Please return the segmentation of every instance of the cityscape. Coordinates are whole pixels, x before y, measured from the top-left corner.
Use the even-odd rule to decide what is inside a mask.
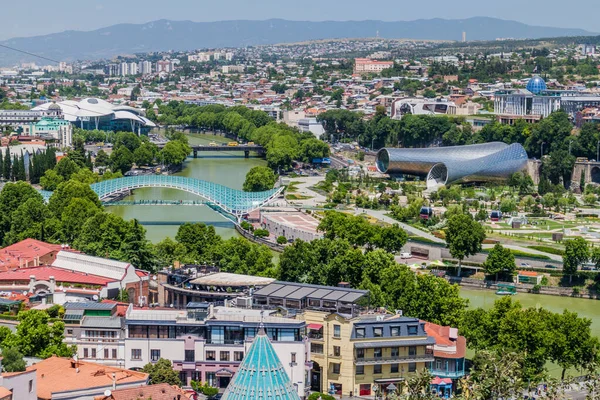
[[[77,20],[83,10],[105,15],[104,5],[40,7],[56,23],[24,34],[15,14],[0,34],[0,400],[257,400],[600,399],[600,243],[600,39],[590,18],[543,23],[523,10],[515,21],[485,5],[455,5],[461,19],[407,4],[407,17],[370,20],[374,6],[362,4],[364,15],[340,3],[339,16],[320,14],[311,19],[286,4],[261,11],[259,20],[245,4],[207,6],[198,21],[176,20],[201,8],[184,0],[161,18],[167,6],[151,0],[139,17],[125,17],[133,2],[109,20],[92,21],[85,31]],[[574,5],[594,9],[586,0],[576,0]],[[248,13],[248,20],[234,20],[238,12]]]

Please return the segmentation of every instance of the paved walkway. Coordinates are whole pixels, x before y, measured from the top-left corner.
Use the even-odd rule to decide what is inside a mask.
[[[557,255],[544,252],[529,248],[516,245],[508,244],[501,243],[503,247],[532,254],[547,256],[551,259],[555,261],[562,261],[562,256]],[[484,249],[490,249],[495,246],[491,244],[485,244],[481,247]]]
[[[446,242],[444,240],[440,239],[433,235],[416,228],[404,223],[398,221],[386,215],[390,211],[386,210],[357,209],[356,213],[364,212],[366,214],[372,217],[387,223],[392,224],[397,224],[411,235],[418,236],[432,241],[438,243],[444,244]]]

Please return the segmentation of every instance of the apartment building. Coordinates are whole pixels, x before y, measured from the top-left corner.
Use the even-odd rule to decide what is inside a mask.
[[[397,385],[411,375],[424,368],[429,368],[434,359],[433,350],[435,339],[427,335],[424,328],[425,324],[417,319],[404,317],[399,315],[371,314],[355,316],[312,310],[305,310],[302,316],[307,324],[307,335],[310,341],[310,354],[312,365],[310,376],[311,390],[332,393],[345,396],[371,396],[387,393],[387,387],[393,383]]]
[[[354,74],[369,73],[379,73],[382,71],[393,67],[393,61],[379,61],[374,59],[362,58],[355,58]]]
[[[307,364],[310,356],[307,343],[304,339],[305,329],[305,321],[273,316],[274,311],[264,312],[257,310],[217,307],[206,304],[191,304],[185,311],[129,308],[126,315],[125,339],[124,343],[125,369],[137,369],[163,358],[171,360],[174,368],[179,374],[184,386],[190,385],[191,380],[205,382],[222,390],[228,386],[248,351],[259,329],[262,324],[277,354],[300,397],[304,397],[308,372]]]

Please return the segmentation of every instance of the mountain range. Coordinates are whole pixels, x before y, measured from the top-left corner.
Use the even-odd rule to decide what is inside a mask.
[[[359,21],[328,21],[316,22],[275,19],[259,21],[241,20],[206,22],[160,20],[142,24],[119,24],[91,31],[68,31],[40,36],[8,39],[0,44],[61,61],[109,58],[117,55],[170,50],[191,50],[205,48],[238,47],[298,42],[323,39],[379,37],[389,39],[462,40],[462,32],[466,32],[468,40],[493,40],[497,38],[533,39],[549,37],[588,36],[594,33],[580,29],[573,29],[533,26],[518,22],[485,17],[474,17],[461,20],[435,19],[389,22],[371,20]],[[13,65],[20,62],[33,61],[43,65],[44,61],[0,46],[0,65]]]

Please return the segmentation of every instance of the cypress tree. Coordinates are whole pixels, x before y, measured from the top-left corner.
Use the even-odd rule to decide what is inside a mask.
[[[11,180],[15,183],[18,179],[19,162],[16,154],[15,156],[14,154],[13,158],[11,172]]]
[[[3,176],[3,167],[4,165],[3,160],[3,156],[1,150],[0,152],[0,180]]]
[[[33,171],[32,160],[30,157],[29,162],[27,168],[26,175],[30,182],[31,182],[32,173]]]
[[[5,156],[3,162],[4,163],[3,170],[3,175],[5,180],[9,180],[11,177],[11,166],[10,151],[8,146],[6,149]]]

